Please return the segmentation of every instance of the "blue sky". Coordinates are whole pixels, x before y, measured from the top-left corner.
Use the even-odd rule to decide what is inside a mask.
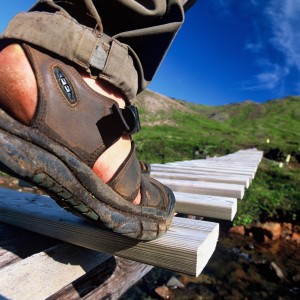
[[[300,0],[197,0],[197,4],[186,14],[186,20],[149,88],[165,95],[201,104],[212,105],[220,105],[247,100],[260,102],[289,95],[300,95]],[[20,11],[25,11],[36,1],[32,0],[0,0],[0,31],[2,32],[11,17]]]

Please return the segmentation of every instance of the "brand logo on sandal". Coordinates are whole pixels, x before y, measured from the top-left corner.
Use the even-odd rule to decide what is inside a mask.
[[[54,69],[54,73],[58,82],[59,86],[69,102],[73,105],[74,104],[77,102],[73,87],[72,86],[63,72],[60,68],[56,67]]]

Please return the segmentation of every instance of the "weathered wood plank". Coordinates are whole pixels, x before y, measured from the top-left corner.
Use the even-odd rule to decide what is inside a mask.
[[[59,207],[49,197],[15,192],[4,189],[0,189],[0,221],[27,229],[77,245],[141,262],[197,276],[202,270],[215,249],[218,236],[218,224],[214,223],[180,218],[175,217],[172,225],[168,232],[162,237],[156,240],[148,242],[139,242],[135,240],[121,236],[92,225],[71,214],[66,212]]]
[[[88,300],[103,299],[108,299],[112,300],[117,299],[132,286],[152,269],[152,266],[147,265],[130,260],[118,257],[112,257],[100,265],[90,272],[65,287],[47,299],[48,300],[82,299]]]
[[[252,179],[254,178],[254,174],[253,172],[243,171],[231,170],[218,168],[200,167],[183,166],[167,164],[151,164],[151,170],[155,171],[160,170],[165,170],[163,169],[170,170],[181,170],[181,171],[186,173],[186,171],[191,172],[197,173],[201,174],[203,172],[211,174],[214,173],[222,175],[241,175],[248,176]]]
[[[180,180],[197,181],[216,182],[233,184],[244,185],[247,189],[249,186],[250,182],[249,177],[241,176],[227,176],[213,175],[208,173],[206,174],[199,174],[201,175],[187,173],[187,174],[168,171],[151,171],[151,177],[152,177],[158,180],[163,179],[173,179]]]
[[[237,211],[237,199],[233,198],[204,195],[185,193],[175,192],[176,202],[176,212],[191,215],[198,216],[207,217],[225,220],[233,220],[234,217]]]
[[[245,189],[243,185],[229,184],[221,183],[217,183],[198,181],[189,181],[169,179],[162,179],[161,177],[160,182],[172,189],[175,192],[181,192],[197,194],[208,195],[216,196],[227,197],[242,199],[244,195],[244,189]]]
[[[233,164],[231,161],[230,163],[226,162],[218,161],[217,163],[213,161],[205,161],[207,160],[200,161],[194,160],[192,161],[186,161],[170,163],[167,165],[173,165],[187,167],[205,168],[209,168],[221,170],[243,171],[248,172],[256,172],[257,166],[257,165],[253,166],[249,166],[242,164]]]
[[[61,243],[61,241],[53,239],[19,228],[5,224],[0,222],[0,268],[16,262],[46,249]]]
[[[181,173],[181,175],[187,174],[194,175],[205,175],[225,177],[231,177],[242,176],[248,178],[250,177],[250,182],[254,177],[258,166],[263,156],[263,152],[255,149],[249,150],[241,150],[235,153],[220,157],[215,157],[206,159],[202,159],[187,161],[183,161],[175,162],[164,164],[152,164],[151,166],[152,172],[168,172]]]
[[[204,176],[215,176],[223,178],[229,177],[234,178],[241,178],[247,180],[245,181],[249,181],[249,186],[253,178],[253,176],[248,174],[232,174],[225,171],[210,171],[192,168],[187,168],[173,167],[165,165],[151,165],[152,170],[150,175],[151,177],[152,172],[171,172],[175,174],[181,174],[182,176],[186,175],[193,176],[199,176],[197,175]]]
[[[10,299],[45,299],[61,289],[68,284],[103,262],[110,257],[110,255],[69,244],[64,243],[60,245],[55,246],[45,251],[34,255],[3,268],[0,271],[0,296]]]
[[[0,249],[0,268],[2,268],[6,266],[14,263],[20,260],[22,259],[17,255],[16,254],[9,251],[5,249],[1,248]]]
[[[73,268],[64,268],[64,276],[61,276],[60,286],[64,287],[46,299],[106,299],[110,292],[112,292],[110,299],[116,299],[146,274],[152,268],[151,266],[121,258],[112,256],[99,264],[98,259],[94,260],[95,266],[91,271],[83,270],[88,272],[70,283],[70,272],[72,279],[74,275]],[[23,294],[24,286],[24,280],[20,284],[17,282],[19,274],[19,264],[14,263],[23,259],[30,258],[35,271],[37,266],[42,266],[45,261],[44,256],[33,255],[64,242],[46,237],[33,232],[2,223],[0,223],[0,269],[6,266],[15,264],[9,268],[11,276],[16,273],[13,294],[18,295]],[[48,276],[41,275],[38,281],[42,286],[46,286],[49,292],[48,284],[52,282],[51,275],[55,276],[54,281],[56,283],[57,277],[55,272],[49,273],[48,269],[53,270],[59,262],[54,259],[52,262],[49,258],[46,265],[40,269],[41,273],[46,272]],[[30,276],[28,279],[28,285],[31,289],[31,294],[27,298],[32,299],[37,298],[44,299],[45,293],[39,294],[41,286],[37,285],[35,279]],[[81,266],[86,265],[86,261],[89,257],[85,255],[88,249],[75,246],[76,251],[82,251],[82,255],[77,255],[77,264]],[[2,291],[4,287],[0,285],[0,298],[3,297]],[[55,286],[52,291],[55,291],[59,286]],[[19,297],[11,297],[15,300]],[[64,260],[59,263],[65,264]],[[28,270],[31,272],[31,265]],[[27,283],[26,290],[28,290]],[[77,275],[81,275],[76,272]]]

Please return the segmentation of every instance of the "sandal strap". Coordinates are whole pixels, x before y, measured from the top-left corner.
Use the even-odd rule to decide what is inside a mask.
[[[170,204],[169,195],[172,192],[161,184],[161,183],[154,179],[141,172],[141,165],[136,155],[134,144],[132,141],[131,151],[125,160],[108,183],[107,183],[111,188],[128,201],[133,202],[136,198],[140,190],[141,194],[141,204],[144,208],[143,209],[151,207],[156,208],[163,211],[166,211]]]
[[[80,66],[93,75],[115,86],[121,90],[126,100],[130,101],[136,96],[139,88],[138,74],[132,56],[131,49],[126,45],[121,43],[115,39],[108,36],[103,33],[95,34],[94,30],[80,24],[70,17],[61,13],[32,12],[26,13],[19,13],[11,20],[4,32],[2,38],[11,39],[15,39],[41,47],[63,57]]]
[[[132,141],[131,150],[124,162],[121,165],[114,175],[107,184],[121,196],[128,201],[133,202],[136,198],[140,189],[141,183],[141,170],[139,162],[136,156],[135,147]]]
[[[140,131],[141,127],[138,110],[135,106],[131,105],[127,105],[123,110],[119,108],[118,104],[114,104],[111,108],[111,114],[107,115],[100,120],[99,119],[98,126],[105,144],[107,141],[109,145],[114,144],[109,140],[114,140],[120,137],[121,134],[128,134],[132,135]],[[106,129],[108,128],[114,129],[112,131]]]
[[[31,126],[37,129],[53,140],[57,141],[79,157],[84,162],[91,167],[99,156],[108,148],[112,145],[125,133],[132,134],[140,130],[140,123],[137,108],[131,105],[124,109],[120,109],[116,101],[99,94],[92,90],[84,81],[75,69],[69,65],[44,53],[33,47],[26,44],[21,44],[30,62],[36,77],[39,95],[37,110],[31,124]]]

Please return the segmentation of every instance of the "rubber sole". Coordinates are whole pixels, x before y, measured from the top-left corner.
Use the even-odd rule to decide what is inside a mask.
[[[64,147],[48,138],[35,129],[23,125],[9,117],[9,116],[0,109],[0,169],[18,178],[28,182],[42,189],[61,206],[65,209],[98,225],[103,226],[117,233],[139,240],[152,240],[164,234],[170,226],[174,213],[175,199],[173,193],[167,187],[170,206],[164,210],[132,204],[121,197],[95,175],[92,170]]]

